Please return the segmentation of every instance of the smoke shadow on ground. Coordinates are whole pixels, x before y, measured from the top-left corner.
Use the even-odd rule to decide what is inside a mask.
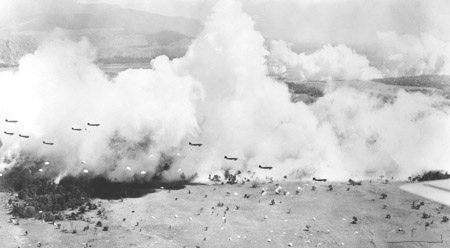
[[[89,175],[67,176],[61,179],[58,184],[55,181],[55,176],[50,173],[46,174],[41,173],[38,167],[34,166],[27,166],[23,164],[6,171],[0,179],[0,191],[16,192],[18,200],[39,211],[44,211],[57,212],[66,209],[74,209],[88,202],[94,198],[98,198],[108,200],[128,198],[137,198],[163,190],[178,190],[183,189],[188,185],[193,185],[191,179],[187,180],[181,180],[168,182],[161,179],[146,181],[142,178],[136,178],[133,180],[125,182],[121,181],[113,181],[109,179],[104,175]]]
[[[161,182],[156,181],[152,182],[113,182],[103,177],[97,177],[84,181],[87,185],[88,195],[93,198],[109,199],[132,198],[137,198],[145,196],[145,195],[157,192],[159,190],[179,190],[183,189],[188,185],[198,185],[198,183],[193,183],[189,181]]]

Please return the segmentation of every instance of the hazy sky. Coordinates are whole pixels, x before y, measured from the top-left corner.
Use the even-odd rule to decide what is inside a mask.
[[[428,33],[444,40],[450,40],[450,1],[443,0],[310,0],[242,0],[245,9],[253,18],[262,32],[267,37],[299,41],[328,42],[363,43],[368,43],[375,39],[377,31],[394,31],[400,34],[410,34],[417,35],[421,33]],[[123,7],[141,10],[166,15],[184,16],[203,20],[208,16],[211,8],[217,0],[77,0],[81,2],[101,2],[117,4]]]
[[[374,42],[377,31],[395,31],[398,35],[407,34],[418,35],[422,33],[430,34],[441,40],[450,40],[450,1],[445,0],[316,0],[237,0],[242,2],[245,11],[252,16],[258,28],[266,38],[282,39],[301,42],[342,43],[353,44]],[[114,4],[124,7],[163,15],[188,17],[201,20],[205,20],[211,11],[212,6],[219,0],[73,0],[82,3],[107,3]],[[0,5],[7,5],[17,1],[0,0]],[[52,0],[38,0],[31,3],[42,2],[51,5]]]

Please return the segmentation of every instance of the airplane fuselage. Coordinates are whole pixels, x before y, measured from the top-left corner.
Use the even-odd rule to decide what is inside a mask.
[[[191,146],[195,146],[200,147],[203,145],[199,143],[193,143],[189,142],[190,147]]]
[[[262,169],[269,169],[269,170],[273,168],[274,167],[268,166],[263,166],[259,165],[259,168]]]
[[[315,181],[325,182],[328,180],[326,179],[316,179],[314,176],[313,179]]]
[[[237,159],[239,158],[235,158],[224,156],[224,159],[235,161],[239,160]]]

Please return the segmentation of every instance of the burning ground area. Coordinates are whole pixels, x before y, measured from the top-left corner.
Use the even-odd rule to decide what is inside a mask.
[[[187,185],[178,189],[158,188],[152,193],[139,197],[113,200],[97,199],[81,211],[66,211],[64,220],[44,223],[42,220],[30,219],[11,220],[8,224],[8,199],[10,195],[2,194],[2,218],[0,238],[5,241],[5,247],[59,247],[431,247],[447,247],[449,239],[450,224],[445,216],[450,216],[450,208],[401,191],[398,186],[405,182],[389,182],[380,180],[362,181],[362,185],[352,185],[340,182],[293,181],[281,180],[229,185]]]

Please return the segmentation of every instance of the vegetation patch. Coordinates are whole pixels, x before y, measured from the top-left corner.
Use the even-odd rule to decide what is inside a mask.
[[[388,78],[374,79],[372,81],[378,82],[390,85],[402,86],[417,87],[429,87],[433,88],[442,89],[446,88],[450,86],[450,76],[442,75],[422,75],[418,76],[406,76],[393,78],[393,77]]]
[[[446,171],[440,170],[431,170],[410,177],[408,178],[412,181],[420,181],[418,182],[426,181],[443,179],[447,179],[450,178],[450,174]]]

